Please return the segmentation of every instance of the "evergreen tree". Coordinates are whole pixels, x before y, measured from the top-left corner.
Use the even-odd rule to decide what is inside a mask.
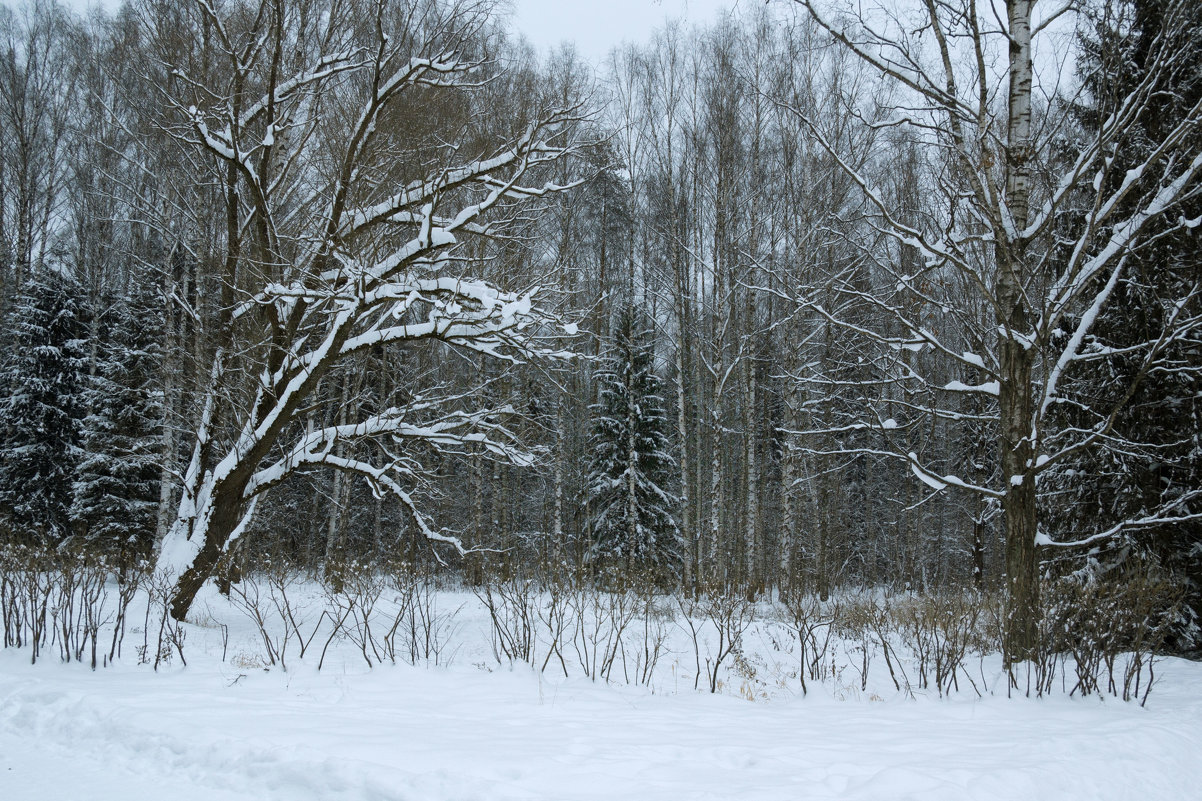
[[[158,379],[160,328],[159,304],[148,289],[149,282],[135,281],[131,296],[114,298],[103,308],[95,371],[88,381],[86,396],[89,412],[83,422],[83,450],[74,487],[73,526],[88,540],[108,550],[148,554],[153,544],[161,473],[158,465],[162,419],[162,396]]]
[[[1202,218],[1198,187],[1160,223],[1146,244],[1128,254],[1125,272],[1084,350],[1090,367],[1064,383],[1074,402],[1057,410],[1065,428],[1097,425],[1099,410],[1120,406],[1103,449],[1082,454],[1048,475],[1044,487],[1055,539],[1072,541],[1099,531],[1117,529],[1110,548],[1094,552],[1100,563],[1107,568],[1123,567],[1134,553],[1185,581],[1196,614],[1202,612],[1202,523],[1188,518],[1202,511],[1202,499],[1193,497],[1202,483],[1202,341],[1194,334],[1170,341],[1154,370],[1144,364],[1148,346],[1159,339],[1171,314],[1187,319],[1202,314],[1202,242],[1196,230],[1168,231],[1177,218]],[[1153,153],[1164,132],[1181,121],[1202,95],[1202,5],[1178,0],[1128,0],[1103,5],[1083,39],[1080,69],[1091,100],[1078,110],[1085,137],[1093,133],[1123,97],[1148,76],[1148,66],[1164,51],[1194,53],[1150,90],[1148,107],[1115,150],[1116,180]],[[1202,144],[1196,135],[1160,159],[1159,165],[1195,155]],[[1123,522],[1159,518],[1166,522],[1122,528]],[[1191,628],[1182,627],[1179,644],[1187,646]]]
[[[632,307],[624,308],[614,326],[613,340],[596,377],[599,383],[599,402],[592,407],[595,414],[589,464],[589,499],[593,517],[591,555],[595,563],[622,567],[629,571],[651,571],[661,582],[674,577],[681,553],[680,535],[672,513],[677,501],[669,489],[674,463],[666,431],[669,427],[661,394],[661,379],[655,374],[652,333],[644,315]]]
[[[86,316],[78,283],[73,277],[41,270],[16,300],[9,346],[0,363],[0,478],[0,512],[6,517],[15,539],[56,543],[70,534],[70,510],[83,404],[81,396],[82,338],[86,329]]]

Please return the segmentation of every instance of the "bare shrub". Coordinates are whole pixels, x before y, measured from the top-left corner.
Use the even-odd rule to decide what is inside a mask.
[[[569,596],[574,621],[573,644],[580,664],[585,674],[594,680],[601,679],[607,682],[612,679],[614,667],[618,664],[623,664],[624,679],[629,683],[629,674],[626,662],[623,635],[634,620],[639,608],[635,594],[627,590],[609,592],[583,583]]]
[[[437,588],[433,574],[406,562],[391,567],[386,584],[393,597],[393,606],[385,621],[389,623],[388,630],[381,639],[389,659],[395,663],[397,656],[415,666],[420,659],[438,665],[449,664],[454,652],[447,653],[447,649],[459,628],[456,619],[461,607],[450,611],[443,611],[439,609]]]
[[[408,564],[403,563],[390,567],[387,577],[387,589],[392,596],[392,608],[385,620],[387,628],[381,639],[386,655],[394,665],[399,657],[405,662],[407,646],[409,664],[414,664],[416,660],[416,635],[410,636],[413,616],[412,607],[416,599],[416,575]]]
[[[870,596],[864,595],[850,598],[839,606],[831,627],[847,644],[845,648],[850,666],[856,669],[860,676],[860,692],[867,691],[870,666],[875,653],[880,649],[886,658],[896,689],[900,689],[889,655],[892,624],[891,609],[887,600],[880,601]]]
[[[630,684],[625,648],[625,634],[633,623],[640,609],[640,605],[637,595],[631,590],[616,592],[607,592],[599,594],[598,599],[603,601],[608,608],[608,619],[611,627],[606,637],[606,647],[601,650],[603,657],[598,668],[601,678],[607,682],[611,681],[614,669],[619,662],[619,657],[623,668],[623,681]]]
[[[331,582],[326,584],[326,596],[338,621],[337,627],[349,641],[355,645],[369,667],[384,662],[379,645],[372,629],[373,615],[385,588],[384,579],[378,572],[368,566],[352,562]]]
[[[982,634],[982,607],[979,596],[973,593],[946,591],[933,593],[896,603],[893,610],[902,641],[911,651],[916,661],[919,686],[925,689],[933,687],[941,697],[959,689],[959,674],[967,674],[966,659],[972,652],[981,650]]]
[[[88,662],[93,669],[112,660],[119,650],[124,635],[127,610],[140,584],[140,567],[112,559],[102,552],[44,549],[21,545],[12,545],[0,551],[0,619],[3,623],[3,647],[30,648],[31,660],[34,664],[47,648],[56,647],[62,662]],[[107,654],[101,651],[100,637],[111,626],[113,631]],[[110,593],[110,575],[117,578],[117,593],[114,599]]]
[[[1052,582],[1044,589],[1045,607],[1043,629],[1046,639],[1044,649],[1052,660],[1058,659],[1062,682],[1067,681],[1070,658],[1073,684],[1067,692],[1085,695],[1106,693],[1127,701],[1137,700],[1145,704],[1155,678],[1155,661],[1171,632],[1171,622],[1182,598],[1180,587],[1164,578],[1142,572],[1123,576],[1071,576]],[[1041,692],[1049,691],[1051,682],[1045,678],[1038,687]]]
[[[284,658],[289,637],[289,629],[285,627],[281,645],[277,643],[269,625],[275,616],[269,593],[265,595],[257,571],[249,570],[242,573],[238,582],[230,584],[228,597],[232,605],[236,607],[254,623],[264,647],[264,655],[271,667]]]
[[[559,575],[553,575],[549,581],[545,592],[546,602],[538,607],[537,614],[547,640],[547,652],[541,666],[540,671],[545,671],[552,657],[557,657],[565,678],[569,675],[563,651],[564,643],[570,631],[574,630],[576,618],[574,608],[571,603],[572,588],[569,580]]]
[[[675,617],[673,608],[659,598],[648,584],[647,589],[636,594],[637,612],[636,618],[640,623],[637,629],[636,652],[634,671],[634,683],[650,686],[656,668],[661,658],[666,651],[666,645]]]
[[[322,613],[330,618],[331,626],[330,633],[323,646],[318,665],[318,670],[322,669],[329,647],[334,640],[344,633],[343,627],[353,610],[353,604],[342,593],[342,581],[336,577],[333,583],[326,583],[323,588],[326,608]]]
[[[694,680],[694,690],[699,689],[702,675],[701,660],[701,651],[702,631],[704,627],[704,620],[701,611],[702,599],[698,597],[686,594],[676,595],[676,600],[680,613],[678,625],[688,633],[692,644],[695,663]]]
[[[708,594],[695,598],[681,596],[677,599],[681,614],[681,625],[691,636],[697,670],[693,688],[698,689],[700,677],[704,675],[711,693],[716,693],[721,685],[720,676],[722,666],[732,654],[741,654],[742,637],[754,620],[754,604],[741,593],[724,587],[716,587]],[[701,666],[703,645],[705,650],[704,673]]]
[[[90,652],[91,668],[96,669],[98,661],[98,641],[101,628],[113,621],[113,611],[107,608],[108,594],[106,586],[109,568],[102,557],[89,558],[86,554],[57,554],[46,567],[51,580],[50,614],[52,623],[52,640],[57,640],[60,657],[64,662],[83,662],[85,654]]]
[[[310,627],[312,612],[311,606],[301,601],[297,591],[302,582],[300,573],[282,564],[266,571],[264,575],[268,583],[268,593],[272,604],[284,625],[284,634],[281,639],[281,663],[284,664],[288,642],[294,639],[299,650],[299,658],[303,659],[307,651],[329,613],[324,608],[320,610],[315,623]]]
[[[109,663],[120,656],[125,635],[129,609],[134,599],[143,587],[150,572],[150,566],[148,560],[135,563],[124,562],[119,565],[115,575],[117,586],[117,606],[115,619],[113,625],[109,652],[107,658]]]
[[[613,618],[613,607],[606,602],[606,593],[588,584],[582,584],[576,587],[570,598],[573,619],[575,623],[572,640],[577,659],[585,675],[594,680],[600,678],[602,665],[612,661],[609,656],[617,647],[615,635],[617,625]]]
[[[864,635],[865,645],[871,638],[880,649],[896,691],[902,691],[904,687],[906,693],[912,695],[911,685],[903,663],[894,649],[894,620],[893,611],[889,598],[887,597],[879,603],[875,603],[865,609],[864,624]]]
[[[840,608],[837,601],[824,604],[815,597],[796,594],[788,597],[785,602],[785,621],[793,633],[798,645],[798,675],[803,695],[808,694],[807,678],[813,682],[821,682],[829,678],[827,656]]]
[[[143,643],[138,649],[139,664],[152,663],[155,671],[162,664],[170,664],[174,655],[178,654],[182,664],[187,664],[184,652],[186,632],[182,624],[174,619],[170,612],[170,603],[175,582],[164,572],[157,572],[147,576],[145,583],[147,599],[143,629]],[[156,633],[153,644],[149,636],[153,629]]]
[[[514,577],[503,580],[488,580],[472,590],[486,607],[490,615],[492,651],[498,663],[518,661],[534,664],[537,647],[539,592],[533,580]]]
[[[0,601],[4,607],[5,646],[18,648],[29,647],[31,651],[31,662],[35,664],[48,641],[48,637],[53,628],[50,624],[50,602],[57,576],[50,553],[24,545],[9,547],[4,554]]]

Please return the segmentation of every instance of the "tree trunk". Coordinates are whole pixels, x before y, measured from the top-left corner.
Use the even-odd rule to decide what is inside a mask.
[[[637,434],[636,428],[638,424],[635,414],[634,382],[633,367],[629,365],[624,377],[626,388],[626,431],[627,435],[626,450],[626,526],[627,530],[626,565],[626,580],[631,580],[639,561],[640,544],[638,540],[638,524],[637,471],[638,467]]]
[[[181,411],[180,392],[183,377],[181,369],[172,366],[177,360],[178,347],[177,318],[178,313],[171,298],[178,290],[175,280],[168,277],[163,328],[164,340],[163,344],[164,362],[162,378],[163,384],[163,418],[160,477],[160,495],[156,520],[155,551],[159,548],[171,524],[171,518],[177,454],[176,420]],[[167,271],[170,276],[173,272],[173,263],[176,257],[174,252],[167,257]]]
[[[1031,436],[1033,405],[1030,388],[1030,380],[1033,357],[1031,351],[1012,339],[1002,344],[1002,377],[1000,397],[1001,417],[1001,457],[1003,477],[1008,483],[1006,494],[1002,500],[1005,534],[1007,603],[1004,647],[1006,664],[1030,658],[1037,644],[1039,607],[1035,549],[1037,513],[1034,477],[1031,470],[1034,451]]]
[[[983,592],[985,588],[984,584],[985,578],[985,510],[981,508],[973,519],[973,534],[972,551],[973,563],[972,568],[973,584],[978,592]]]
[[[791,438],[786,440],[782,456],[780,493],[782,508],[781,523],[778,536],[778,567],[779,573],[777,584],[782,598],[791,597],[794,589],[792,548],[796,530],[796,505],[794,495],[794,485],[796,481],[796,454],[791,450]],[[791,399],[788,419],[792,425],[793,415]],[[790,392],[790,398],[795,397],[796,392]]]
[[[250,475],[249,470],[243,475],[236,475],[214,485],[212,491],[213,502],[211,516],[203,532],[194,533],[192,537],[203,537],[203,544],[187,568],[180,575],[170,598],[170,607],[173,618],[180,621],[184,620],[200,588],[212,576],[230,538],[245,518],[244,505],[233,499],[241,499]],[[176,525],[187,525],[178,520]]]
[[[712,419],[711,462],[710,469],[711,473],[710,518],[710,549],[711,563],[709,567],[709,578],[712,584],[717,584],[723,580],[725,563],[721,533],[722,483],[722,468],[721,451],[722,447],[721,422],[715,397]]]
[[[343,573],[346,560],[346,531],[349,477],[342,470],[334,470],[331,476],[330,506],[328,512],[326,529],[325,572],[337,592],[341,590]],[[345,425],[348,418],[347,408],[350,400],[350,376],[344,373],[341,381],[339,406],[336,412],[338,425]],[[345,445],[340,443],[334,448],[339,455],[344,455]]]
[[[760,473],[757,455],[758,440],[756,428],[756,406],[757,400],[755,366],[754,359],[748,358],[746,366],[743,419],[746,470],[745,477],[746,510],[745,515],[745,579],[748,597],[752,601],[762,590],[762,572],[760,568],[759,529],[759,495]]]
[[[680,454],[678,462],[680,487],[681,531],[685,549],[683,556],[683,583],[688,590],[694,587],[697,580],[699,556],[696,532],[692,516],[689,469],[691,444],[688,425],[686,381],[686,360],[685,351],[687,336],[685,305],[688,301],[682,294],[677,300],[681,330],[675,353],[675,364],[677,375],[677,433]],[[678,272],[684,268],[678,266]]]
[[[1002,502],[1005,532],[1007,604],[1004,655],[1007,665],[1030,658],[1037,646],[1039,605],[1035,550],[1037,526],[1036,489],[1032,467],[1035,448],[1034,411],[1031,383],[1034,360],[1033,343],[1021,338],[1031,335],[1024,294],[1026,246],[1024,230],[1028,220],[1030,181],[1032,68],[1030,46],[1030,26],[1031,0],[1009,0],[1009,91],[1006,192],[1013,227],[1010,238],[999,245],[998,313],[1001,341],[1000,354],[1000,442],[1003,479],[1007,484]]]
[[[819,459],[817,532],[815,576],[816,580],[816,589],[820,600],[827,601],[830,595],[831,584],[829,572],[829,560],[828,549],[830,538],[830,530],[835,514],[832,504],[830,486],[831,482],[830,457],[823,455]]]
[[[564,539],[564,509],[563,505],[564,493],[566,449],[565,434],[567,420],[564,411],[564,400],[560,399],[556,407],[556,435],[553,500],[552,542],[550,555],[552,574],[555,578],[559,577],[563,561]]]

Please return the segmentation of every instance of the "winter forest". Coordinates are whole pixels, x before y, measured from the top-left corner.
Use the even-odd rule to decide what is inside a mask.
[[[72,651],[74,638],[113,660],[129,600],[143,592],[161,611],[148,661],[184,656],[183,621],[197,622],[198,597],[236,597],[259,627],[271,665],[284,658],[248,589],[302,582],[335,602],[316,622],[378,664],[385,635],[364,633],[383,576],[474,593],[487,609],[497,656],[568,668],[554,622],[557,593],[635,599],[711,625],[718,642],[707,659],[692,631],[689,684],[718,689],[756,615],[783,614],[801,651],[801,681],[819,677],[817,627],[843,619],[830,605],[858,593],[879,664],[893,671],[906,630],[919,660],[926,625],[937,650],[955,634],[1002,658],[1014,689],[1050,691],[1057,663],[1085,693],[1130,694],[1114,656],[1129,653],[1127,683],[1158,655],[1198,649],[1202,582],[1202,6],[1191,0],[780,2],[746,4],[703,25],[670,24],[594,67],[567,45],[541,56],[509,27],[505,8],[487,0],[140,0],[84,14],[46,0],[0,6],[0,603],[6,647]],[[118,611],[89,623],[86,600],[93,589]],[[967,644],[931,686],[950,693]]]
[[[777,747],[814,730],[813,754],[855,731],[848,783],[815,798],[1007,798],[1007,791],[897,782],[911,770],[948,780],[936,745],[908,754],[868,740],[890,718],[916,743],[941,730],[972,748],[977,713],[995,718],[995,742],[966,773],[1067,798],[1120,798],[1135,790],[1118,751],[1162,768],[1147,797],[1184,797],[1194,790],[1202,675],[1185,659],[1202,645],[1202,11],[1194,0],[804,0],[746,3],[704,22],[672,22],[594,65],[568,44],[540,53],[513,26],[510,6],[490,0],[135,0],[85,12],[47,0],[0,3],[0,549],[0,751],[33,765],[64,747],[83,778],[97,742],[146,775],[187,775],[199,798],[246,797],[257,782],[311,790],[313,798],[602,798],[693,798],[754,776],[786,788],[808,773]],[[401,792],[333,735],[305,733],[310,715],[348,714],[362,730],[431,708],[431,747],[410,743]],[[567,707],[534,727],[573,767],[471,745],[477,732],[528,719],[526,677]],[[621,784],[619,769],[590,791],[573,777],[606,761],[667,772],[663,792]],[[480,794],[429,770],[457,771],[439,738],[504,763],[476,762]],[[249,742],[309,743],[326,761],[283,761],[227,739],[245,726]],[[735,775],[702,736],[710,719],[750,754]],[[710,694],[757,700],[808,698],[764,716],[706,704]],[[302,713],[352,671],[355,697]],[[573,714],[591,720],[598,740],[577,752]],[[88,676],[106,690],[57,713]],[[134,756],[175,736],[181,745],[153,763]],[[652,717],[628,721],[608,706],[617,698]],[[1061,727],[1065,745],[1045,750],[1038,735]],[[388,678],[386,664],[440,669]],[[102,799],[108,768],[87,781]],[[667,731],[681,749],[658,758]],[[1019,707],[1011,696],[1061,700]]]

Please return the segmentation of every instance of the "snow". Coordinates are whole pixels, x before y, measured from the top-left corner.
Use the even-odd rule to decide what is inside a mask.
[[[984,361],[981,356],[971,352],[963,351],[961,357],[962,360],[982,369],[985,367]]]
[[[1198,778],[1198,726],[1179,711],[1147,711],[1118,704],[1007,701],[962,704],[807,701],[771,706],[709,696],[658,697],[583,683],[541,687],[529,674],[460,674],[399,667],[367,675],[252,675],[229,687],[232,676],[200,671],[158,676],[15,668],[6,657],[4,671],[23,675],[22,687],[5,692],[2,767],[9,798],[86,797],[93,799],[151,797],[170,788],[172,798],[357,799],[674,799],[699,798],[919,799],[1050,799],[1189,798]]]
[[[943,388],[948,391],[969,392],[978,392],[994,396],[1000,396],[1000,383],[996,381],[989,382],[985,382],[979,385],[969,385],[956,379],[947,383]]]
[[[910,452],[908,455],[908,460],[913,474],[925,484],[935,490],[940,491],[946,488],[947,484],[939,480],[921,467],[916,453]]]
[[[964,693],[948,699],[860,689],[859,675],[814,686],[804,699],[787,681],[765,681],[755,703],[739,697],[733,672],[724,695],[693,691],[690,654],[676,641],[653,690],[595,682],[496,661],[484,643],[484,612],[469,593],[443,593],[440,608],[460,608],[456,651],[449,667],[390,665],[368,669],[353,647],[336,643],[323,671],[293,660],[288,671],[264,668],[253,630],[212,592],[201,603],[203,625],[187,624],[187,668],[174,662],[155,673],[130,656],[96,672],[44,658],[31,667],[27,650],[0,650],[0,797],[17,800],[50,798],[129,799],[392,799],[659,800],[680,799],[1056,799],[1191,798],[1202,780],[1202,665],[1170,658],[1157,667],[1159,682],[1146,708],[1109,698],[1015,697]],[[763,669],[773,652],[765,638],[748,633],[748,657]],[[230,625],[226,659],[214,615]]]

